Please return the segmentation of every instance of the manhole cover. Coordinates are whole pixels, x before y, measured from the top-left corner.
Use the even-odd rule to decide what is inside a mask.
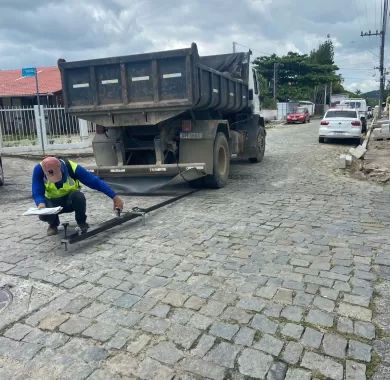
[[[0,288],[0,312],[1,312],[12,302],[13,296],[12,298],[12,293],[7,289],[2,288],[1,290]]]

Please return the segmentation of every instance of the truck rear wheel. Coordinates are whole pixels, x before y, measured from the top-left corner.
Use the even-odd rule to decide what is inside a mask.
[[[257,135],[256,146],[256,156],[252,157],[249,158],[249,162],[253,163],[257,163],[262,161],[264,156],[265,150],[265,145],[266,141],[265,134],[265,130],[262,128],[260,128]]]
[[[225,186],[227,182],[230,170],[230,154],[229,145],[226,137],[224,133],[218,132],[214,141],[213,158],[213,174],[212,174],[191,182],[191,186],[196,187],[221,188]]]

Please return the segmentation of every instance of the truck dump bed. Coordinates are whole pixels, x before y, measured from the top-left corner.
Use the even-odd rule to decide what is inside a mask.
[[[61,72],[65,106],[68,111],[82,118],[107,126],[124,125],[126,119],[125,115],[134,114],[142,114],[139,120],[133,115],[130,119],[140,125],[160,121],[189,110],[216,110],[226,113],[238,112],[248,106],[248,80],[249,56],[245,53],[237,53],[199,58],[196,44],[192,43],[192,48],[144,54],[71,62],[59,60],[58,65]],[[147,113],[155,115],[148,120]]]

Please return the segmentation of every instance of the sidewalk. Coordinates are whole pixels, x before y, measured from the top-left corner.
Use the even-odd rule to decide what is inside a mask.
[[[381,183],[390,183],[390,120],[382,119],[377,121],[375,124],[368,142],[367,149],[361,164],[361,177]]]

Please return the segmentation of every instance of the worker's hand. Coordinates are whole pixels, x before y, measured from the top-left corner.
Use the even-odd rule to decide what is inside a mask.
[[[46,207],[45,203],[41,203],[39,204],[38,204],[37,208],[40,209],[45,208]]]
[[[114,211],[115,209],[119,209],[122,210],[123,208],[124,203],[122,199],[117,195],[113,198],[114,207]]]

